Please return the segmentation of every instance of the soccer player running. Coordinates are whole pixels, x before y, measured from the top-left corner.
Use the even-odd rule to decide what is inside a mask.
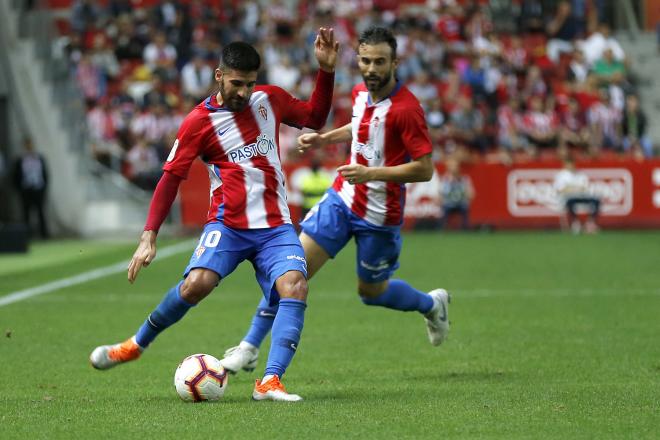
[[[186,178],[193,160],[199,156],[207,164],[211,185],[211,201],[206,225],[181,281],[171,289],[134,335],[122,343],[97,347],[90,355],[90,361],[95,368],[104,370],[138,358],[159,333],[181,319],[188,310],[203,299],[243,261],[248,260],[253,264],[266,304],[279,306],[272,322],[273,341],[263,379],[256,382],[253,394],[254,400],[299,401],[301,396],[287,393],[280,380],[295,353],[302,329],[308,288],[304,251],[292,225],[286,199],[277,135],[280,123],[315,129],[323,128],[331,106],[338,46],[332,29],[321,28],[315,42],[315,55],[320,66],[314,91],[308,102],[298,100],[277,86],[255,86],[261,57],[251,45],[241,42],[230,43],[223,50],[221,63],[214,73],[220,91],[194,108],[182,123],[153,197],[144,231],[128,268],[128,281],[133,283],[142,267],[150,264],[156,256],[156,235],[175,198],[180,181]]]
[[[347,164],[338,168],[338,175],[333,185],[302,222],[300,238],[306,255],[308,280],[354,236],[357,246],[358,293],[364,304],[402,311],[418,311],[425,317],[430,344],[439,345],[444,341],[449,331],[448,314],[449,293],[442,288],[426,293],[417,290],[404,281],[391,278],[397,268],[402,241],[400,231],[403,215],[406,182],[429,181],[433,174],[432,149],[422,108],[412,93],[395,78],[397,41],[389,30],[376,27],[365,31],[359,38],[357,60],[364,82],[353,89],[353,115],[351,123],[323,134],[311,133],[299,136],[298,147],[301,151],[329,144],[351,141],[351,152]],[[221,363],[229,371],[236,372],[241,369],[249,371],[255,368],[260,344],[274,324],[278,311],[277,306],[261,300],[248,332],[238,346],[228,349]]]

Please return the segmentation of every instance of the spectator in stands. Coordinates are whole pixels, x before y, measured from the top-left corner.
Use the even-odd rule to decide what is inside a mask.
[[[136,31],[135,26],[130,15],[119,15],[115,22],[116,29],[111,29],[114,36],[115,55],[119,61],[126,60],[142,60],[144,49],[147,43]]]
[[[583,113],[580,109],[577,100],[570,98],[566,110],[560,114],[561,126],[559,133],[559,153],[560,157],[567,157],[568,153],[568,146],[573,146],[582,149],[589,149],[590,133]]]
[[[288,90],[293,89],[299,80],[300,78],[300,72],[298,68],[293,65],[291,58],[287,53],[283,53],[273,62],[267,65],[268,73],[268,84],[276,85]]]
[[[104,75],[101,69],[92,62],[89,52],[82,52],[80,60],[76,68],[75,77],[85,99],[93,102],[98,100],[105,95],[107,83]]]
[[[615,59],[611,48],[606,48],[603,53],[603,57],[596,62],[593,67],[593,72],[598,79],[601,85],[619,84],[624,80],[626,73],[626,69],[624,63]]]
[[[601,148],[606,148],[614,150],[619,150],[621,146],[621,112],[616,109],[612,104],[610,100],[608,91],[605,89],[600,89],[600,99],[588,110],[588,122],[590,126],[592,145],[591,154],[597,155]]]
[[[503,57],[510,68],[517,74],[521,75],[525,73],[529,63],[529,55],[522,43],[522,39],[518,35],[513,35],[510,42],[510,46],[504,50]]]
[[[546,94],[548,90],[546,83],[542,75],[541,69],[535,65],[531,65],[527,71],[527,73],[521,94],[522,99],[529,100],[533,96],[542,96]]]
[[[455,69],[453,69],[448,71],[445,79],[440,83],[439,90],[440,97],[443,103],[443,111],[447,114],[451,114],[458,104],[459,100],[463,97],[472,98],[472,93],[469,86],[461,82],[460,73]]]
[[[92,49],[90,55],[91,62],[100,69],[105,78],[109,80],[115,79],[119,74],[120,69],[118,61],[113,50],[108,45],[107,40],[104,34],[99,33],[94,36]]]
[[[645,114],[639,106],[639,98],[635,95],[629,95],[626,99],[625,109],[622,120],[623,147],[625,151],[632,151],[635,156],[639,158],[644,157],[653,157],[653,145],[651,140],[646,133],[647,127],[647,118]]]
[[[461,229],[466,230],[469,228],[469,206],[475,194],[473,185],[469,176],[462,174],[460,169],[460,165],[458,161],[454,159],[450,159],[446,161],[446,171],[441,180],[441,192],[440,196],[441,210],[441,216],[438,225],[440,229],[444,229],[448,219],[451,214],[459,214],[461,218]]]
[[[544,17],[543,2],[540,0],[523,0],[520,9],[520,13],[518,21],[519,23],[519,30],[522,32],[542,32],[544,28]]]
[[[421,71],[414,77],[414,81],[408,85],[409,90],[413,93],[425,110],[429,109],[433,101],[438,99],[438,91],[436,86],[430,82],[428,73],[424,71]]]
[[[161,166],[162,162],[156,149],[143,138],[138,137],[134,146],[130,149],[126,155],[126,177],[139,187],[145,190],[152,191],[154,190],[162,174]]]
[[[42,155],[35,150],[32,140],[29,138],[25,138],[23,144],[23,151],[16,161],[14,167],[14,184],[19,193],[22,203],[23,217],[25,225],[33,231],[32,220],[34,211],[36,211],[39,231],[41,238],[45,239],[49,238],[49,232],[45,216],[44,208],[48,183],[48,172],[46,162]]]
[[[164,33],[159,31],[155,34],[152,42],[146,45],[143,54],[143,60],[153,73],[161,76],[169,80],[175,78],[177,74],[175,67],[177,56],[177,52],[174,46],[168,42]]]
[[[213,70],[205,61],[201,54],[195,53],[191,61],[186,64],[181,71],[181,86],[184,96],[191,98],[198,103],[205,98],[209,94],[211,86],[213,82]]]
[[[573,53],[571,60],[568,66],[566,75],[568,79],[577,83],[583,83],[587,78],[590,69],[582,50],[576,49]]]
[[[523,130],[529,142],[533,155],[538,155],[538,148],[547,147],[552,147],[554,148],[558,146],[558,122],[556,117],[550,109],[544,109],[544,104],[542,98],[537,95],[531,98],[529,102],[529,108],[525,113],[523,119]]]
[[[547,45],[547,52],[548,58],[556,64],[559,62],[560,53],[570,53],[574,50],[573,42],[579,35],[580,26],[578,22],[572,13],[572,7],[569,1],[564,0],[559,2],[555,15],[548,23],[546,27],[546,32],[549,39]]]
[[[596,221],[599,213],[600,205],[600,200],[589,192],[589,178],[585,173],[577,171],[573,159],[569,157],[564,160],[564,168],[555,176],[554,187],[560,200],[561,205],[566,211],[568,218],[568,223],[575,234],[579,233],[582,229],[582,225],[577,214],[577,206],[587,206],[590,210],[590,214],[589,218],[583,227],[587,233],[596,233],[598,229]]]
[[[71,11],[71,27],[73,31],[80,34],[93,27],[101,16],[101,12],[95,1],[89,0],[77,0],[73,5]]]
[[[622,47],[618,41],[611,34],[609,26],[602,22],[598,27],[597,31],[591,34],[588,38],[581,42],[578,42],[578,45],[585,55],[587,63],[591,65],[595,64],[598,60],[602,58],[606,49],[612,50],[612,53],[615,60],[625,62],[626,57]]]
[[[507,103],[499,107],[497,111],[497,139],[498,145],[502,150],[503,155],[502,159],[504,163],[511,163],[512,159],[512,152],[519,150],[526,150],[529,146],[526,138],[521,131],[522,121],[522,117],[520,109],[520,102],[518,98],[514,97],[510,97]]]
[[[111,107],[109,98],[105,97],[100,100],[98,104],[92,104],[87,114],[87,124],[89,132],[91,147],[91,151],[94,158],[102,164],[116,171],[120,171],[120,165],[123,155],[123,151],[119,143],[116,129],[117,123]]]
[[[483,136],[484,120],[480,110],[475,108],[471,99],[466,97],[460,97],[458,104],[458,108],[451,113],[450,120],[448,127],[448,136],[452,138],[459,146],[465,146],[482,153],[486,151],[486,142]]]

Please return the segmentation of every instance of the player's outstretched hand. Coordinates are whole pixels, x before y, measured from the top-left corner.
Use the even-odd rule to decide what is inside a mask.
[[[311,148],[316,148],[320,147],[324,144],[321,135],[317,133],[306,133],[298,137],[297,142],[297,148],[300,153],[304,153],[307,150]]]
[[[315,55],[321,69],[328,72],[333,72],[336,64],[338,51],[339,47],[339,43],[335,40],[333,28],[327,28],[321,27],[314,43],[315,49]]]
[[[156,255],[156,231],[143,231],[139,244],[128,266],[128,282],[133,283],[137,277],[140,270],[143,266],[146,267],[152,262]]]
[[[338,173],[351,184],[358,184],[367,182],[372,180],[369,174],[369,168],[363,165],[357,164],[347,164],[349,165],[344,165],[337,168]]]

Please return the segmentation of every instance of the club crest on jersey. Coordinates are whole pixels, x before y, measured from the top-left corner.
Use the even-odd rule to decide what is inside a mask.
[[[378,116],[377,116],[372,119],[372,124],[374,128],[378,128],[380,121]]]
[[[271,152],[276,150],[276,144],[272,137],[271,137],[263,133],[257,137],[256,142],[234,149],[228,153],[228,157],[232,162],[236,163],[259,156],[266,156]]]
[[[353,147],[356,153],[362,155],[365,159],[370,160],[376,159],[379,160],[382,158],[382,154],[373,144],[369,142],[365,143],[356,142],[353,143]]]
[[[258,112],[264,120],[267,120],[268,116],[267,110],[264,106],[260,104],[258,108]]]

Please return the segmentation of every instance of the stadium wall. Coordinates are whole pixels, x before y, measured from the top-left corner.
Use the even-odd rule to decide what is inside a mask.
[[[471,205],[470,218],[472,226],[484,226],[496,228],[558,228],[563,211],[553,186],[554,175],[561,169],[561,164],[541,162],[508,167],[500,164],[482,163],[465,166],[464,172],[472,178],[476,195]],[[607,228],[660,228],[660,160],[649,160],[641,162],[630,160],[615,161],[578,162],[577,167],[588,175],[590,180],[590,192],[600,197],[602,205],[600,225]],[[191,228],[199,228],[204,224],[209,201],[208,174],[204,165],[196,160],[187,181],[182,184],[180,192],[181,219],[184,226]],[[438,177],[444,170],[439,164],[432,182],[408,184],[405,227],[412,228],[420,221],[438,218],[440,214],[440,181]],[[290,205],[294,222],[300,218],[299,189],[290,176],[296,175],[300,178],[302,165],[289,165],[284,168],[288,179],[289,200],[295,202]]]

